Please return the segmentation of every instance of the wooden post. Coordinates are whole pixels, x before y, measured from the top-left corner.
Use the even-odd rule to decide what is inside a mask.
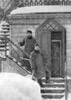
[[[65,100],[68,100],[68,86],[67,73],[67,53],[66,51],[66,56],[65,63]],[[66,41],[66,49],[67,51],[67,39]]]

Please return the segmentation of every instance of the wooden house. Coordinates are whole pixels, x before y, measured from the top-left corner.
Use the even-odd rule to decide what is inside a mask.
[[[65,68],[67,65],[67,69],[69,76],[71,73],[71,54],[70,56],[71,48],[71,41],[70,37],[71,27],[71,7],[69,6],[57,6],[53,5],[53,6],[39,5],[41,6],[37,6],[25,7],[17,8],[16,10],[12,11],[10,15],[8,17],[11,28],[10,34],[10,38],[14,43],[18,44],[18,42],[22,40],[26,35],[26,31],[29,29],[32,30],[34,36],[38,42],[43,53],[44,53],[44,57],[45,63],[48,63],[48,65],[51,71],[52,75],[52,77],[64,77],[65,75]]]
[[[19,7],[11,12],[8,16],[8,21],[10,25],[10,32],[9,37],[11,41],[10,42],[9,48],[10,54],[13,57],[8,57],[9,59],[4,62],[3,61],[2,67],[2,71],[16,72],[22,74],[24,74],[25,70],[24,72],[16,65],[19,64],[16,60],[19,60],[19,62],[21,62],[20,59],[18,59],[18,57],[23,55],[21,51],[19,50],[20,48],[18,48],[17,49],[18,42],[22,41],[22,39],[26,37],[26,32],[27,30],[31,30],[33,34],[33,36],[37,41],[43,54],[44,61],[45,65],[47,63],[49,68],[51,72],[51,78],[60,78],[56,80],[55,79],[52,81],[58,82],[58,84],[51,84],[49,83],[48,87],[52,87],[53,88],[52,90],[50,89],[45,92],[45,95],[41,94],[45,97],[43,98],[60,98],[65,95],[60,93],[67,93],[67,87],[66,88],[64,87],[67,86],[67,85],[67,82],[65,86],[65,84],[65,80],[67,76],[71,76],[71,5],[71,1],[69,0],[19,0],[21,1]],[[71,92],[71,82],[68,84],[69,92]],[[46,92],[50,93],[46,95]],[[8,63],[10,66],[7,67]],[[56,91],[55,88],[57,87],[58,87]],[[13,63],[14,62],[18,63],[17,64]],[[21,49],[25,48],[23,47],[21,48]],[[61,89],[60,91],[60,87],[62,87]],[[13,60],[13,62],[11,61]],[[64,83],[62,83],[63,81]],[[14,45],[11,45],[12,44]],[[14,58],[14,61],[13,59]],[[65,91],[66,89],[66,92]],[[58,93],[60,94],[57,94]]]

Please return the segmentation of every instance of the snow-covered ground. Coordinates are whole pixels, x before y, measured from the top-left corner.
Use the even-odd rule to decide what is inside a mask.
[[[32,79],[32,75],[27,75],[26,77],[30,79]]]
[[[65,94],[64,97],[60,99],[41,99],[44,100],[66,100],[65,98]],[[71,93],[69,93],[67,97],[67,100],[70,100],[71,100]],[[33,77],[31,75],[27,75],[26,77],[31,79]],[[55,83],[53,84],[66,84],[64,82],[62,83],[53,82]],[[70,76],[67,76],[67,79],[70,80],[71,78]],[[57,80],[59,78],[54,78],[54,80]],[[42,83],[45,84],[45,82]],[[47,89],[45,88],[44,88],[42,89]],[[61,77],[60,79],[62,79]],[[50,89],[49,87],[48,89]],[[52,89],[54,89],[53,87]],[[57,89],[56,87],[55,89]],[[60,89],[62,89],[61,87]],[[58,87],[58,89],[59,89],[59,88]],[[64,88],[63,87],[63,89],[64,89]]]
[[[33,81],[33,80],[27,78],[18,74],[14,73],[0,73],[0,100],[42,100],[40,91],[40,87],[38,83]]]

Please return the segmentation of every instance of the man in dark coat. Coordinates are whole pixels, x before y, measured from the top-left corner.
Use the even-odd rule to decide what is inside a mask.
[[[30,62],[32,70],[32,76],[33,74],[32,78],[35,78],[33,79],[37,78],[37,80],[41,87],[43,87],[43,85],[41,79],[41,78],[46,77],[46,74],[43,62],[42,57],[40,52],[39,47],[38,45],[35,45],[35,49],[31,54],[30,58]]]
[[[26,34],[26,38],[22,39],[24,40],[20,42],[19,43],[20,46],[24,46],[24,50],[28,55],[29,53],[29,57],[31,53],[34,49],[34,45],[36,44],[36,40],[34,39],[32,35],[32,31],[30,30],[28,30]],[[31,70],[31,67],[29,62],[25,60],[24,63],[24,65],[29,69],[27,70]],[[24,54],[23,54],[23,58],[29,58]]]

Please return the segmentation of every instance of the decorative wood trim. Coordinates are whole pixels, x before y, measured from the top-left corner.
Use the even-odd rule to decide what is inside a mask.
[[[18,14],[10,15],[6,16],[10,19],[8,20],[15,19],[26,19],[24,18],[28,19],[32,19],[30,18],[35,19],[41,19],[52,18],[56,17],[54,18],[69,18],[67,19],[71,18],[71,13],[70,12],[64,13],[56,12],[58,13],[38,13],[34,14],[36,13],[26,14]]]
[[[21,0],[23,1],[19,1],[19,7],[34,6],[41,5],[71,5],[71,1],[69,0]]]
[[[52,19],[50,18],[46,20],[43,24],[36,28],[36,31],[43,30],[54,31],[54,30],[58,31],[58,30],[61,31],[65,28],[57,22],[56,23],[55,19]],[[58,29],[55,28],[55,30],[52,26],[54,23],[55,27],[58,27],[56,28]],[[51,29],[49,28],[51,25],[52,28]],[[50,26],[47,26],[48,25]]]
[[[41,14],[24,14],[16,15],[12,15],[8,16],[9,23],[12,25],[19,25],[17,24],[22,25],[38,25],[42,24],[45,20],[51,18],[52,20],[52,18],[56,20],[58,22],[64,25],[65,24],[71,24],[71,13],[61,14],[50,14],[45,13]]]

